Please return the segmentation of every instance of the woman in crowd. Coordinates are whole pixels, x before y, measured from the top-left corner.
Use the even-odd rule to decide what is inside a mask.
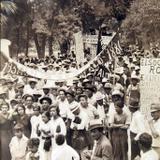
[[[0,107],[1,108],[0,115],[0,155],[2,156],[0,156],[2,160],[11,160],[11,156],[9,150],[9,145],[12,135],[12,125],[11,116],[9,112],[9,107],[8,103],[3,102]]]
[[[33,107],[34,114],[31,118],[30,120],[31,126],[31,138],[37,138],[37,128],[39,124],[42,119],[41,118],[40,110],[40,106],[37,105]]]
[[[113,116],[113,121],[111,123],[109,127],[111,130],[111,135],[113,150],[113,156],[115,160],[125,160],[129,159],[127,157],[128,146],[127,145],[127,130],[129,126],[130,120],[130,118],[123,110],[124,105],[122,101],[120,101],[115,104],[115,109],[116,111]]]
[[[40,160],[51,160],[51,153],[52,139],[53,135],[52,134],[52,129],[50,117],[50,113],[47,111],[45,112],[43,112],[42,116],[42,120],[38,126],[37,129],[37,134],[40,139],[39,151],[40,153]]]
[[[54,105],[51,105],[49,111],[50,111],[51,119],[52,135],[53,133],[54,137],[58,134],[63,134],[65,137],[66,133],[66,128],[65,124],[63,120],[60,116],[59,114],[59,110],[58,106]],[[53,140],[52,143],[52,148],[54,149],[55,142],[54,140],[56,139],[51,139]]]
[[[14,116],[15,123],[19,123],[23,124],[24,128],[24,135],[29,138],[30,138],[31,130],[30,118],[28,116],[25,112],[25,108],[22,104],[18,104],[20,105],[17,105],[17,110],[16,108],[17,115]]]

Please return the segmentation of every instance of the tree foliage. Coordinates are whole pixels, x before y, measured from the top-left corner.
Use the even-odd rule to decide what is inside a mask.
[[[150,43],[155,44],[160,43],[160,33],[159,35],[160,27],[160,1],[158,0],[140,0],[142,1],[137,0],[132,4],[129,15],[127,17],[124,21],[122,25],[123,35],[123,43],[134,43],[139,42],[143,47],[148,49],[150,45]]]
[[[17,8],[14,2],[7,0],[9,1],[1,1],[0,4],[0,16],[1,20],[0,21],[0,25],[2,25],[6,24],[7,20],[8,20],[8,16],[11,14],[14,14],[15,13]]]
[[[4,37],[10,39],[13,43],[16,53],[22,52],[28,53],[28,49],[31,43],[35,43],[36,47],[39,57],[43,57],[45,52],[46,47],[49,48],[49,53],[52,54],[53,52],[53,44],[58,42],[60,46],[61,52],[66,53],[70,47],[70,42],[73,38],[73,34],[81,30],[84,34],[90,32],[90,28],[98,29],[104,22],[113,29],[114,23],[116,21],[120,24],[125,17],[130,4],[130,0],[72,0],[32,0],[25,1],[19,0],[14,0],[17,7],[16,15],[9,18],[8,24],[4,32]]]

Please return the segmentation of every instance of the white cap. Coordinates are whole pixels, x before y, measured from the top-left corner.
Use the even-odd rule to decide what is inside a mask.
[[[122,92],[119,91],[121,90],[115,90],[112,92],[112,96],[116,95],[120,95],[122,98],[123,94]]]

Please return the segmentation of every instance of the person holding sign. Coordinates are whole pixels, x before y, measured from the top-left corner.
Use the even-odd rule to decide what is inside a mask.
[[[158,153],[158,154],[160,158],[160,103],[155,103],[151,105],[151,114],[152,118],[153,119],[149,120],[149,125],[151,130],[153,141],[152,146],[154,150]]]

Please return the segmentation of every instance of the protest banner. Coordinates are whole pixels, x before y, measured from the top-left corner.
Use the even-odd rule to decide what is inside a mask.
[[[149,116],[151,104],[154,103],[160,102],[160,58],[142,58],[141,61],[141,80],[140,84],[141,100],[141,110],[145,115]]]
[[[0,49],[1,53],[6,59],[7,57],[8,63],[6,67],[5,65],[5,72],[3,69],[4,75],[7,74],[15,75],[26,76],[34,77],[40,79],[51,80],[56,82],[60,82],[65,81],[69,79],[73,79],[75,77],[79,76],[81,74],[90,67],[91,63],[92,65],[94,61],[100,58],[101,54],[105,51],[106,48],[105,48],[94,58],[87,63],[87,64],[80,68],[74,71],[66,72],[61,71],[61,72],[53,72],[52,74],[48,74],[48,73],[37,70],[26,66],[18,62],[10,57],[8,53],[9,49],[9,45],[12,43],[6,43],[6,42],[5,38],[4,40],[1,40],[1,46],[5,46]],[[108,44],[111,42],[115,35],[114,35]]]
[[[83,38],[83,42],[86,43],[93,44],[97,44],[98,39],[98,35],[84,35]],[[113,38],[116,34],[116,32],[114,32],[113,31],[112,36],[102,36],[102,38],[103,44],[108,45]]]

